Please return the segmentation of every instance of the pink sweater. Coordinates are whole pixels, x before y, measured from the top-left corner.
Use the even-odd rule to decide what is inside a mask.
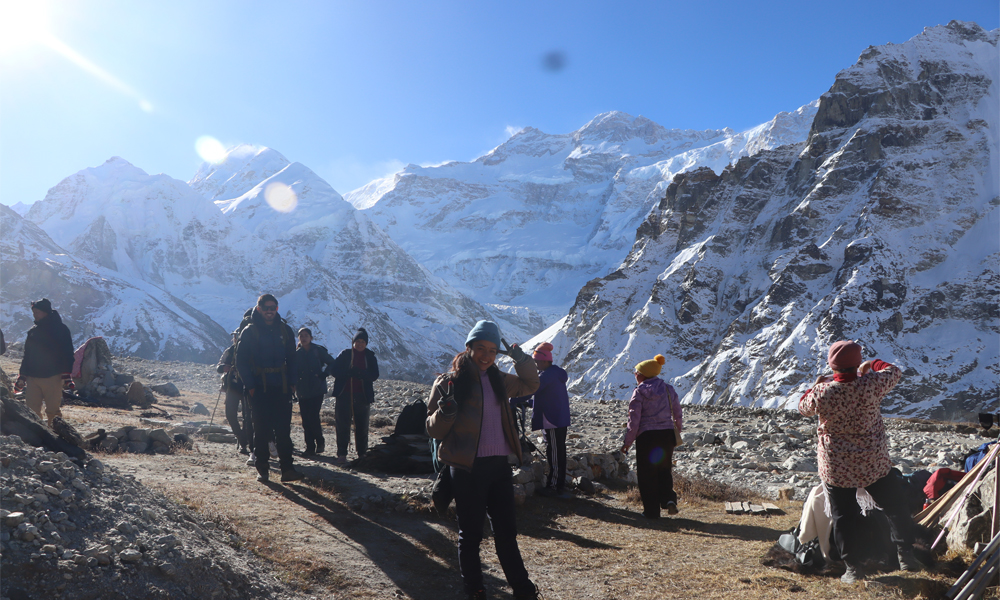
[[[629,403],[629,420],[624,444],[630,448],[637,436],[645,431],[651,430],[682,429],[682,412],[678,397],[674,389],[660,378],[654,377],[644,381],[636,387]]]

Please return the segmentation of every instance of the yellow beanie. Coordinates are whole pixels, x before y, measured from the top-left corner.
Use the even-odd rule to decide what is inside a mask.
[[[643,375],[648,378],[656,377],[660,374],[662,366],[665,362],[665,356],[658,354],[651,360],[646,360],[639,363],[635,366],[635,371]]]

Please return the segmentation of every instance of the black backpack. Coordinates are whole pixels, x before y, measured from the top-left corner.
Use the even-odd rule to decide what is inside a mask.
[[[396,422],[393,435],[426,434],[427,405],[421,400],[417,400],[403,408]]]

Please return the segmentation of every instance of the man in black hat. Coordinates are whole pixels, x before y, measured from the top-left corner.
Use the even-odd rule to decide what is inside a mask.
[[[44,401],[47,419],[50,428],[54,418],[61,415],[62,390],[65,382],[71,382],[70,376],[74,361],[74,351],[71,333],[47,298],[30,303],[35,324],[27,333],[23,356],[15,389],[20,390],[26,386],[25,397],[26,405],[41,418],[41,408]]]
[[[262,294],[248,324],[241,332],[236,350],[236,366],[251,403],[254,437],[253,448],[257,451],[255,465],[260,482],[269,482],[269,456],[267,449],[273,437],[278,452],[282,483],[301,480],[303,476],[293,468],[292,443],[290,437],[293,398],[297,379],[297,367],[295,357],[295,335],[278,313],[278,301],[272,294]]]
[[[377,360],[373,351],[367,348],[369,337],[365,328],[359,328],[352,342],[352,347],[341,352],[334,362],[332,372],[335,378],[333,394],[336,398],[335,411],[338,464],[346,464],[352,420],[355,426],[355,446],[359,457],[364,455],[368,448],[368,433],[370,404],[374,401],[374,388],[373,383],[379,376]]]

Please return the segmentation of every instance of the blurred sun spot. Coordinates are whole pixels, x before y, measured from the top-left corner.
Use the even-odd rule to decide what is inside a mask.
[[[49,10],[46,2],[37,0],[33,1],[0,1],[0,55],[6,54],[35,43],[42,42],[50,36],[49,29]]]
[[[201,136],[195,142],[195,148],[197,153],[204,161],[215,164],[219,164],[225,160],[227,152],[224,146],[216,138],[209,136]]]
[[[148,101],[143,99],[144,100],[140,100],[139,105],[142,110],[147,113],[153,113],[153,108],[152,104]]]
[[[264,193],[265,199],[270,206],[276,211],[284,213],[288,213],[292,211],[296,208],[298,201],[297,195],[288,185],[278,182],[272,182],[265,188]]]

